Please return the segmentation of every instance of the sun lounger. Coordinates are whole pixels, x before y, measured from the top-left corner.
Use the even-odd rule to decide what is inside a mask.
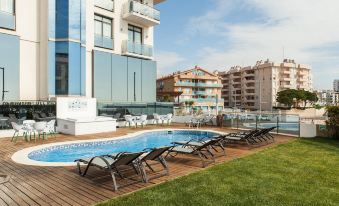
[[[202,167],[206,167],[208,163],[213,163],[215,162],[215,158],[212,152],[211,151],[211,145],[217,144],[216,143],[220,140],[218,139],[214,139],[205,143],[200,146],[189,146],[189,147],[185,145],[175,145],[171,148],[166,156],[170,156],[174,157],[177,154],[182,154],[189,155],[198,156],[202,162]],[[172,153],[175,153],[175,155],[172,155]]]
[[[159,147],[161,148],[146,149],[143,151],[148,151],[148,153],[143,154],[141,157],[140,162],[150,169],[153,173],[158,173],[157,175],[150,177],[148,176],[146,172],[145,173],[145,181],[147,182],[151,179],[167,175],[169,175],[169,169],[167,163],[165,159],[162,155],[170,149],[172,147]],[[153,166],[157,164],[159,164],[163,167],[163,171],[165,172],[160,171],[156,171]]]
[[[123,187],[118,185],[116,179],[116,174],[122,179],[126,179],[135,180],[131,178],[136,176],[140,176],[141,180],[145,181],[144,177],[146,176],[143,169],[141,168],[142,166],[140,163],[139,158],[144,152],[140,152],[138,153],[121,153],[115,156],[106,155],[104,156],[98,156],[90,158],[80,159],[74,161],[77,162],[77,168],[79,175],[84,176],[86,175],[90,167],[93,166],[97,167],[110,173],[113,181],[113,185],[114,191],[117,191],[119,187]],[[133,171],[133,169],[136,174],[134,176],[124,177],[123,172],[129,171]],[[83,173],[81,170],[81,163],[87,165]]]

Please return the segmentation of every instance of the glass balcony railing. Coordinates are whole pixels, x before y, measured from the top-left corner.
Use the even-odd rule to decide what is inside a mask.
[[[113,49],[114,47],[114,43],[112,38],[102,36],[98,35],[95,35],[95,37],[94,42],[95,46],[104,48]]]
[[[129,0],[129,12],[132,13],[137,13],[146,17],[150,18],[154,20],[160,21],[160,11],[157,10],[152,7],[149,6],[136,1],[131,0],[130,2]]]
[[[111,11],[114,11],[114,0],[95,0],[94,2],[95,6],[96,6],[103,9]]]
[[[126,53],[139,55],[149,57],[153,57],[153,47],[149,45],[141,44],[136,43],[131,41],[124,41],[123,44],[123,53],[127,54]]]
[[[15,30],[16,26],[15,21],[16,23],[15,19],[15,15],[6,12],[0,11],[0,28],[11,29],[11,30]]]
[[[203,87],[218,88],[222,88],[223,86],[222,84],[218,84],[212,83],[214,84],[208,83],[201,83],[185,82],[178,82],[174,85],[177,86],[181,86],[196,87]]]
[[[215,103],[216,102],[216,98],[191,98],[189,99],[180,99],[180,102],[193,101],[199,103],[211,102]],[[224,101],[224,99],[218,99],[218,103],[223,103]]]

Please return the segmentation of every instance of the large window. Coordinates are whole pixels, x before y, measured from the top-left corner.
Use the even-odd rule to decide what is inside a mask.
[[[68,54],[57,53],[56,56],[56,78],[56,83],[55,87],[56,91],[56,95],[67,95],[68,93]]]
[[[15,0],[0,0],[0,12],[4,12],[10,14],[15,14]]]
[[[97,15],[95,15],[94,29],[95,37],[95,46],[96,46],[107,48],[111,48],[111,50],[113,46],[112,35],[112,19],[107,18]]]
[[[133,42],[138,44],[142,44],[142,28],[131,25],[128,25],[128,38],[130,42]]]
[[[114,0],[95,0],[95,6],[99,7],[106,10],[113,11],[114,9]]]

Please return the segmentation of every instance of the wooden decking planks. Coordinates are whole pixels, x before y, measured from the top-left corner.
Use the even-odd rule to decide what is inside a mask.
[[[0,173],[10,175],[10,181],[0,185],[0,205],[27,205],[31,206],[38,205],[91,205],[101,201],[138,190],[145,187],[167,181],[196,171],[201,170],[201,163],[198,159],[186,156],[180,156],[168,159],[170,170],[170,176],[165,176],[156,179],[152,179],[149,184],[138,183],[122,188],[115,193],[112,188],[112,182],[109,175],[103,175],[102,178],[94,178],[100,171],[90,171],[89,177],[81,177],[75,171],[75,167],[41,167],[22,165],[16,163],[11,160],[11,155],[21,149],[42,144],[83,139],[91,139],[104,138],[124,135],[129,133],[147,129],[159,129],[159,127],[151,126],[144,129],[118,129],[117,132],[76,137],[72,136],[58,135],[57,138],[51,138],[47,141],[41,141],[36,143],[30,142],[19,141],[15,143],[10,142],[10,138],[0,139]],[[233,145],[227,149],[227,156],[217,158],[217,163],[219,163],[236,158],[247,155],[267,147],[289,141],[294,138],[289,137],[279,136],[274,144],[264,145],[260,147],[254,148],[242,145]],[[202,128],[205,129],[211,129],[226,132],[228,130],[217,128]],[[167,128],[185,128],[180,125],[175,125]]]

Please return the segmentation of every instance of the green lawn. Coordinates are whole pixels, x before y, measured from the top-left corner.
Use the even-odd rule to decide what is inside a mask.
[[[316,139],[308,140],[304,139],[294,141],[290,143],[265,150],[256,154],[243,158],[235,160],[168,182],[136,192],[132,194],[111,200],[107,202],[99,204],[101,206],[111,205],[142,206],[157,205],[161,206],[174,205],[246,205],[339,205],[339,141],[328,139]]]

